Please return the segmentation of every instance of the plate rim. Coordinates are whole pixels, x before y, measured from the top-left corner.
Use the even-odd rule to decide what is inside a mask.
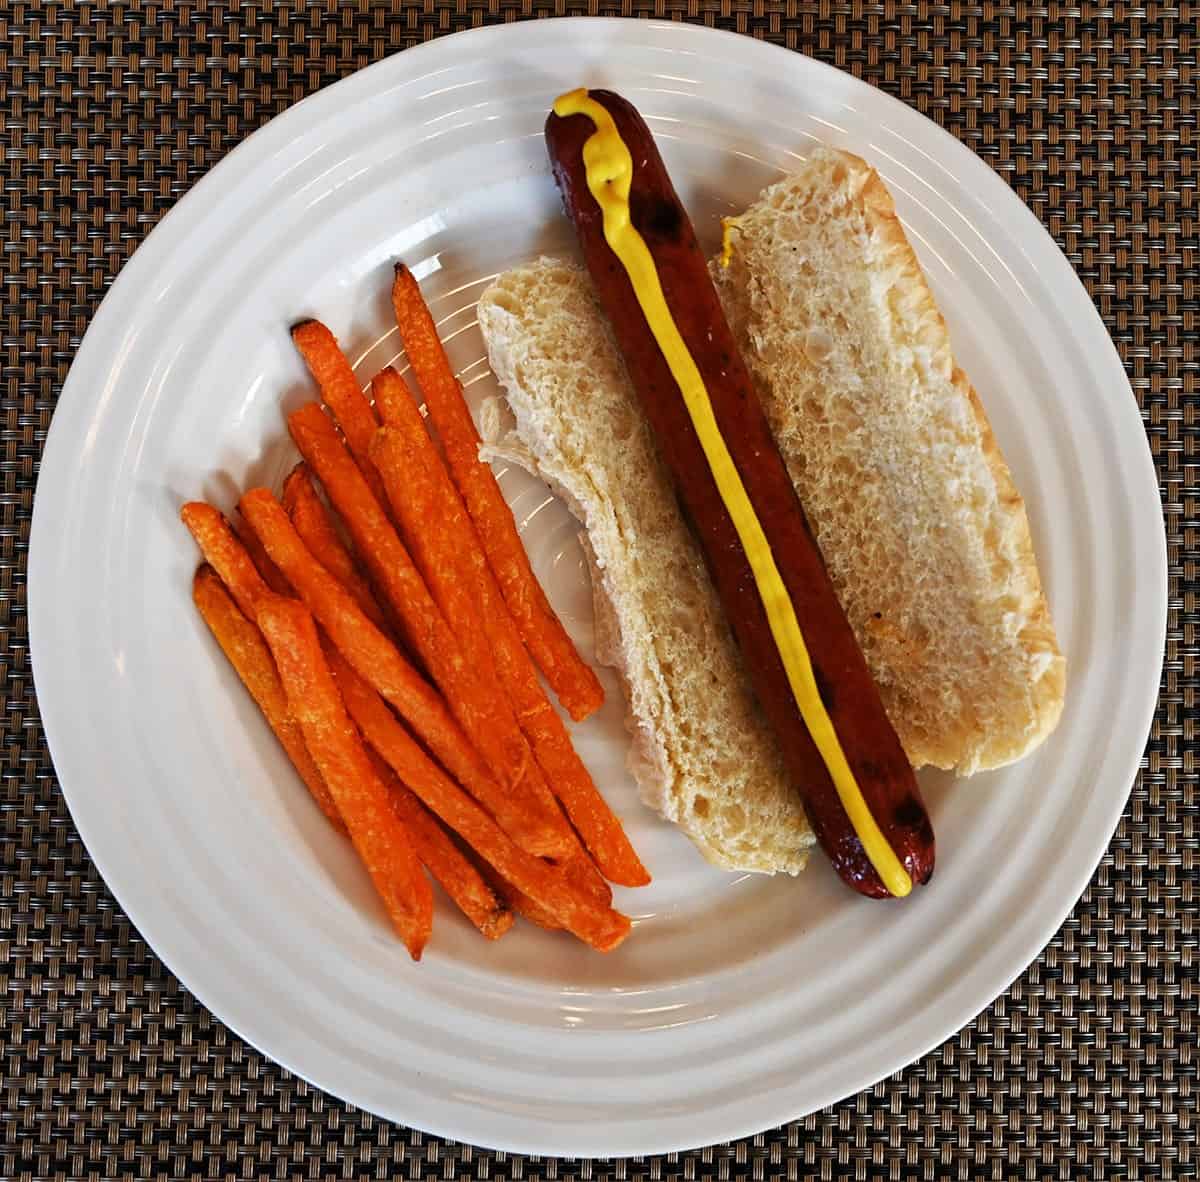
[[[52,628],[34,591],[52,580],[49,495],[42,478],[60,468],[70,455],[59,456],[72,440],[68,424],[81,420],[75,409],[86,404],[89,391],[78,362],[87,359],[89,337],[93,347],[113,316],[122,295],[152,263],[150,243],[166,241],[165,226],[178,227],[184,216],[243,162],[253,162],[260,146],[287,124],[292,125],[321,108],[334,106],[368,75],[420,67],[426,61],[447,53],[461,57],[483,49],[490,42],[526,36],[525,21],[450,33],[383,57],[290,105],[231,149],[172,205],[117,272],[86,329],[56,403],[38,467],[29,536],[26,603],[30,664],[42,727],[56,778],[75,827],[105,886],[155,954],[190,993],[236,1035],[271,1060],[325,1092],[327,1088],[289,1061],[290,1055],[267,1051],[215,1006],[179,967],[167,961],[143,929],[141,902],[127,891],[113,889],[111,867],[94,853],[87,822],[81,826],[71,802],[73,793],[58,776],[52,733],[65,734],[68,723],[55,720],[57,706],[46,709],[37,693],[39,670],[48,667],[47,643],[41,640]],[[986,998],[964,1015],[956,1010],[950,1022],[939,1023],[937,1037],[920,1040],[921,1048],[905,1062],[911,1064],[951,1037],[1001,997],[1040,954],[1069,917],[1103,861],[1133,789],[1158,706],[1168,618],[1168,557],[1165,530],[1160,512],[1153,573],[1153,599],[1160,609],[1154,622],[1159,640],[1158,674],[1151,690],[1148,677],[1138,717],[1128,721],[1128,731],[1144,738],[1117,777],[1128,782],[1128,789],[1105,813],[1103,827],[1108,834],[1093,858],[1079,864],[1062,908],[1048,909],[1034,932],[1024,940],[1021,961],[1000,988],[985,987]],[[999,181],[1005,181],[964,143],[912,107],[872,85],[826,63],[780,45],[705,26],[636,17],[558,17],[538,25],[564,30],[561,36],[573,43],[575,30],[603,25],[627,29],[652,27],[670,37],[737,44],[740,52],[760,53],[764,62],[794,63],[802,58],[807,67],[868,88],[876,99],[930,124],[949,153]],[[423,1121],[419,1127],[438,1136],[515,1152],[608,1158],[686,1150],[741,1138],[807,1114],[812,1108],[780,1116],[774,1109],[763,1118],[733,1120],[713,1127],[710,1114],[693,1114],[691,1119],[716,1134],[697,1141],[643,1137],[633,1144],[618,1130],[609,1130],[608,1139],[620,1143],[620,1153],[597,1147],[595,1131],[585,1149],[565,1142],[566,1127],[555,1126],[539,1144],[515,1138],[510,1144],[490,1136],[483,1142],[473,1141],[470,1130]],[[1014,191],[1007,189],[1013,199],[1004,213],[1025,223],[1025,232],[1037,234],[1041,246],[1051,246],[1071,276],[1073,293],[1081,297],[1092,334],[1098,329],[1107,343],[1106,356],[1099,362],[1106,372],[1120,373],[1129,408],[1142,436],[1137,472],[1131,473],[1131,480],[1151,487],[1161,508],[1161,491],[1139,408],[1120,356],[1088,291],[1048,230]],[[839,1101],[879,1081],[873,1071],[864,1071],[860,1080]],[[333,1095],[368,1111],[374,1110],[341,1086]]]

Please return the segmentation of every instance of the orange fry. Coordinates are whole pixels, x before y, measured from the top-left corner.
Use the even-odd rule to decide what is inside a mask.
[[[246,549],[255,567],[271,591],[284,596],[292,596],[292,590],[290,585],[266,552],[258,538],[242,519],[233,525],[235,535]]]
[[[550,703],[487,561],[477,532],[406,387],[395,372],[386,368],[373,382],[374,397],[387,422],[372,444],[372,454],[393,508],[422,573],[460,638],[475,637],[494,659],[494,667],[545,776],[602,874],[625,887],[643,885],[651,880],[619,822],[596,787],[572,743],[562,719]]]
[[[344,657],[402,716],[450,773],[494,815],[502,828],[523,848],[535,854],[556,853],[563,849],[558,827],[547,824],[545,813],[525,795],[506,792],[492,776],[434,688],[407,662],[396,647],[366,616],[352,597],[306,549],[281,506],[267,489],[254,489],[242,496],[241,511],[270,554]]]
[[[514,913],[545,930],[562,930],[562,925],[546,908],[496,874],[495,879],[495,889]]]
[[[319,497],[307,466],[299,463],[284,481],[283,504],[300,538],[311,553],[351,594],[370,620],[382,630],[387,630],[384,615],[369,585],[359,571],[357,562],[339,535],[330,512]]]
[[[399,779],[372,748],[367,752],[377,775],[391,793],[393,807],[412,839],[419,860],[486,939],[497,940],[511,928],[514,920],[512,911],[490,886],[476,867],[412,792]]]
[[[212,567],[203,564],[197,571],[193,583],[193,598],[197,608],[239,677],[257,704],[315,801],[335,827],[345,833],[346,828],[331,794],[307,748],[299,725],[292,716],[270,652],[256,625],[240,611]]]
[[[369,485],[381,504],[385,504],[380,483],[368,454],[371,439],[379,424],[374,411],[361,390],[352,368],[332,332],[318,320],[307,320],[294,325],[291,331],[292,339],[320,389],[322,400],[332,413],[343,433],[351,451]]]
[[[349,829],[351,839],[385,905],[390,919],[416,961],[432,931],[432,891],[405,827],[394,810],[388,789],[375,773],[359,735],[347,715],[337,687],[326,664],[311,613],[298,602],[273,595],[261,602],[257,619],[273,655],[292,712],[304,733],[305,741]]]
[[[543,906],[507,881],[475,851],[468,848],[469,854],[473,859],[484,878],[509,909],[514,913],[547,930],[562,930],[562,924]]]
[[[292,436],[347,526],[359,552],[403,624],[406,641],[425,664],[458,721],[491,770],[512,795],[526,797],[544,814],[547,826],[557,830],[556,853],[566,854],[575,843],[509,706],[486,679],[486,671],[476,668],[468,659],[396,531],[320,407],[311,404],[294,412],[288,420]]]
[[[615,948],[632,928],[629,919],[581,893],[556,868],[518,848],[487,814],[434,764],[396,720],[377,693],[335,652],[330,660],[347,708],[369,743],[447,827],[456,832],[505,879],[549,911],[567,929],[602,952]]]
[[[510,509],[489,466],[479,459],[479,436],[416,280],[404,264],[396,263],[392,300],[404,347],[445,452],[452,476],[476,525],[489,562],[526,646],[571,717],[578,721],[595,712],[603,702],[603,690],[593,671],[581,658],[534,575]]]
[[[256,619],[259,604],[272,593],[255,566],[250,555],[234,533],[227,520],[218,510],[203,502],[189,502],[182,507],[181,518],[194,537],[208,563],[213,567],[231,593],[241,611],[252,621]]]
[[[458,552],[464,542],[454,525],[421,486],[431,475],[422,472],[414,482],[411,471],[422,463],[406,453],[406,442],[390,427],[379,430],[371,446],[371,455],[390,502],[393,518],[398,523],[419,571],[461,647],[466,660],[472,664],[491,694],[501,699],[506,713],[513,716],[509,700],[503,696],[485,621],[473,582],[461,576]],[[439,466],[441,461],[420,420],[420,414],[398,375],[389,367],[376,376],[372,385],[377,397],[385,386],[398,386],[417,420],[417,426]],[[386,476],[381,467],[386,464],[390,470]]]
[[[557,862],[568,881],[583,894],[605,905],[611,904],[613,896],[612,890],[592,860],[583,849],[579,848],[571,857]]]

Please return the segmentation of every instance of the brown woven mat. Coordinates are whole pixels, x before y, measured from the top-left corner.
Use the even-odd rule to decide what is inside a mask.
[[[177,3],[9,3],[0,5],[0,107],[5,127],[0,486],[0,661],[4,662],[0,941],[2,1178],[556,1178],[1171,1178],[1197,1174],[1196,750],[1200,409],[1196,85],[1198,10],[1192,5],[1047,6],[759,0],[425,0],[419,3],[293,6]],[[58,791],[38,720],[26,648],[25,563],[34,479],[56,396],[88,320],[120,266],[175,199],[248,133],[314,89],[422,39],[495,20],[583,12],[670,16],[731,28],[812,54],[880,85],[949,128],[1003,175],[1047,225],[1087,283],[1121,352],[1141,404],[1164,495],[1171,555],[1170,624],[1164,691],[1142,775],[1112,847],[1083,901],[1039,961],[984,1015],[933,1054],[874,1089],[788,1127],[699,1153],[613,1164],[522,1159],[442,1142],[365,1115],[306,1086],[241,1042],[187,995],[126,920],[88,860]]]

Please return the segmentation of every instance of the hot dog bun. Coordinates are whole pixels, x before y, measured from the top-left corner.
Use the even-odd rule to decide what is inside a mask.
[[[840,152],[817,151],[799,172],[770,189],[739,221],[728,270],[714,262],[714,276],[786,463],[811,519],[833,581],[906,752],[913,762],[973,772],[1007,763],[1033,749],[1053,728],[1061,711],[1065,672],[1035,565],[1025,512],[977,397],[951,356],[946,329],[881,181],[864,162]],[[677,505],[586,272],[570,263],[543,260],[501,276],[480,301],[479,316],[491,360],[516,415],[516,429],[501,434],[494,411],[485,422],[485,454],[519,462],[555,486],[588,530],[602,659],[622,672],[635,742],[632,768],[647,803],[682,826],[711,861],[733,869],[798,871],[812,840],[774,740],[753,703],[729,629]]]
[[[768,189],[737,221],[729,265],[710,268],[787,467],[812,523],[834,587],[861,644],[891,720],[914,767],[927,764],[968,774],[1006,764],[1029,752],[1053,729],[1061,713],[1066,673],[1037,570],[1026,513],[978,397],[952,355],[948,332],[899,221],[889,192],[875,170],[856,156],[824,148],[813,153],[800,171]]]
[[[586,526],[585,545],[592,567],[598,659],[617,669],[624,683],[632,745],[629,764],[647,804],[684,829],[709,860],[728,869],[798,873],[815,841],[775,742],[755,704],[733,638],[695,540],[685,524],[632,387],[586,273],[572,264],[545,259],[502,275],[480,300],[478,314],[494,369],[505,388],[517,422],[514,431],[504,428],[496,407],[486,407],[480,421],[484,458],[513,461],[545,478]]]

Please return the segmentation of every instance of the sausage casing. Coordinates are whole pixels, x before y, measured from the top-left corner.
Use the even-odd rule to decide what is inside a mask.
[[[913,882],[927,882],[934,866],[935,838],[910,765],[889,721],[859,645],[837,599],[818,548],[726,320],[693,229],[647,127],[633,106],[612,92],[597,90],[588,95],[608,112],[633,161],[628,201],[630,219],[647,246],[670,313],[703,381],[717,425],[769,547],[800,626],[819,696],[872,818]],[[587,265],[685,515],[698,538],[707,565],[744,658],[758,702],[774,732],[819,841],[843,879],[861,893],[877,898],[890,895],[839,797],[828,767],[800,712],[758,583],[675,377],[642,307],[627,269],[606,239],[602,210],[589,187],[583,147],[598,127],[588,114],[549,115],[545,139],[565,207],[576,228]]]

